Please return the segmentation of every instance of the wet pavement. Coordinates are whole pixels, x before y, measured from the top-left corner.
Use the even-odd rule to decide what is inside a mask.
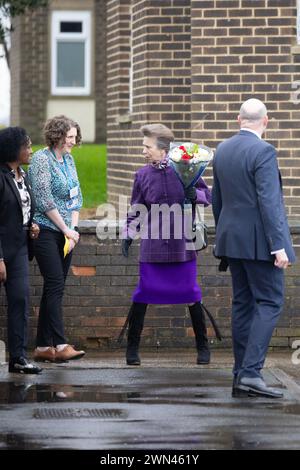
[[[292,365],[291,352],[269,354],[264,374],[267,384],[284,389],[284,399],[279,400],[260,398],[242,398],[236,399],[231,397],[231,352],[214,351],[210,366],[196,366],[194,353],[183,351],[170,351],[156,354],[142,353],[142,367],[129,367],[124,364],[123,353],[115,352],[94,356],[88,355],[86,359],[62,364],[45,364],[43,373],[38,376],[7,374],[7,366],[0,366],[0,449],[87,449],[136,450],[155,449],[193,450],[212,449],[300,449],[300,365]]]

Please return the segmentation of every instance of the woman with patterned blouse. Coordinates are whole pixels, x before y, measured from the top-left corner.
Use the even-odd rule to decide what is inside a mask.
[[[62,310],[62,304],[65,282],[71,262],[72,252],[79,239],[78,227],[79,213],[82,203],[82,195],[74,161],[71,153],[73,146],[81,144],[81,131],[78,124],[65,116],[57,116],[47,121],[44,128],[44,134],[47,147],[38,151],[33,155],[29,170],[29,176],[36,202],[35,221],[40,225],[40,236],[34,243],[35,256],[44,280],[43,292],[40,305],[36,344],[34,355],[35,361],[44,361],[59,362],[80,358],[86,353],[82,351],[77,351],[65,340]],[[64,245],[68,240],[68,253],[64,257]]]

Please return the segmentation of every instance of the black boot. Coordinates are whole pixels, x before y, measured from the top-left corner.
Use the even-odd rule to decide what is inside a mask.
[[[207,331],[205,321],[204,311],[203,310],[200,302],[196,302],[195,304],[189,307],[193,329],[195,335],[196,345],[198,353],[197,358],[197,364],[209,364],[210,360],[210,353],[207,336]]]
[[[126,360],[128,365],[140,365],[141,363],[138,353],[141,334],[143,329],[144,319],[147,307],[147,304],[134,302],[131,307],[129,314],[128,342],[127,343]]]

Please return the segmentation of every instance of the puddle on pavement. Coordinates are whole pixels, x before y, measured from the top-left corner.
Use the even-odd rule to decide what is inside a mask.
[[[41,445],[34,442],[34,439],[30,439],[25,435],[13,433],[1,433],[0,440],[0,451],[4,449],[9,450],[37,450],[41,449]]]
[[[193,404],[197,403],[194,399],[204,398],[208,398],[208,394],[200,393],[188,393],[179,397],[176,393],[176,387],[171,391],[166,394],[165,388],[162,387],[163,392],[161,394],[158,387],[157,393],[149,393],[149,390],[142,393],[134,391],[126,391],[118,392],[102,386],[96,385],[77,385],[45,384],[34,384],[22,383],[4,382],[0,384],[0,405],[24,403],[35,403],[72,402],[84,402],[109,403],[113,402],[124,403],[171,404]]]
[[[198,392],[196,387],[187,387],[184,391],[180,385],[180,393],[176,391],[176,386],[169,388],[165,385],[155,386],[152,390],[148,388],[135,391],[126,390],[118,391],[114,388],[97,385],[82,385],[40,384],[34,384],[15,382],[2,382],[0,385],[0,405],[16,404],[21,403],[53,403],[57,402],[106,403],[122,403],[153,404],[192,405],[210,408],[221,408],[234,409],[247,407],[259,409],[279,410],[286,414],[300,415],[300,403],[271,402],[254,398],[250,400],[245,400],[241,399],[229,401],[218,400],[218,395],[217,388],[208,387],[204,392]]]

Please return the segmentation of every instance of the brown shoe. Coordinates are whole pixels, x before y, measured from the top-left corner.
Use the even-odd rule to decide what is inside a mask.
[[[77,351],[70,345],[66,345],[64,349],[60,351],[56,351],[55,359],[57,362],[61,362],[65,361],[78,359],[82,358],[85,354],[85,352],[81,350],[82,351]]]
[[[54,347],[50,347],[46,350],[45,351],[41,351],[36,348],[34,351],[33,357],[34,361],[39,362],[55,362],[56,352]]]

